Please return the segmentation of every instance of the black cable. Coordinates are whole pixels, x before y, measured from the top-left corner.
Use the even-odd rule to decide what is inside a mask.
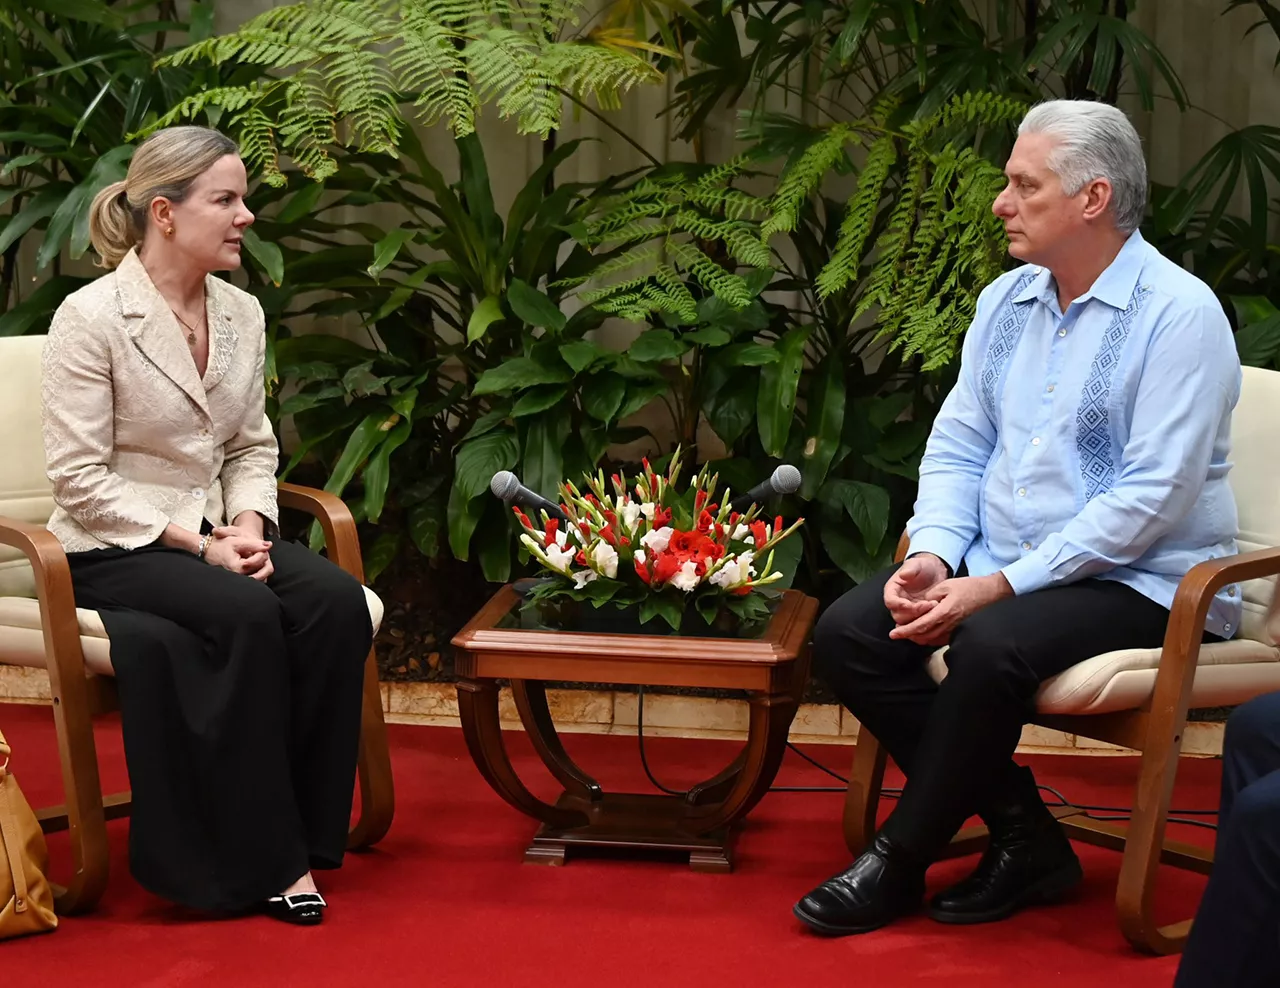
[[[1073,804],[1059,791],[1050,785],[1039,784],[1038,789],[1048,793],[1059,801],[1055,804],[1046,804],[1052,806],[1072,806],[1091,819],[1106,822],[1132,820],[1132,809],[1128,807]],[[848,780],[832,769],[813,758],[788,740],[785,747],[807,762],[842,783],[842,787],[798,786],[771,786],[767,792],[792,793],[843,793],[847,791]],[[638,686],[637,732],[640,758],[645,774],[652,785],[665,794],[682,797],[688,792],[669,788],[658,781],[650,769],[645,751],[643,730],[644,710],[644,686]],[[1218,816],[1218,810],[1196,809],[1170,809],[1165,822],[1218,830],[1216,823],[1187,818],[1194,816]],[[898,798],[901,794],[901,788],[881,788],[880,798]]]

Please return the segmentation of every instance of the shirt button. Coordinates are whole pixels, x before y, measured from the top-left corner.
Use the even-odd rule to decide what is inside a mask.
[[[1025,488],[1019,488],[1017,492],[1018,496],[1025,497],[1027,492]]]
[[[1058,337],[1065,337],[1067,334],[1067,330],[1064,328],[1058,330]]]
[[[1234,585],[1227,587],[1227,595],[1230,597],[1234,597],[1236,594],[1236,587]]]
[[[1030,550],[1032,547],[1031,542],[1025,541],[1021,543],[1022,549],[1026,550]]]
[[[1041,441],[1039,437],[1036,437],[1031,440],[1031,444],[1034,446],[1039,446]]]
[[[1055,389],[1055,386],[1051,384],[1047,388],[1047,392],[1049,393],[1053,393]]]
[[[1232,625],[1229,623],[1224,624],[1224,632],[1228,635],[1232,632]]]
[[[203,488],[196,488],[191,491],[192,497],[197,499],[204,498],[206,493]]]

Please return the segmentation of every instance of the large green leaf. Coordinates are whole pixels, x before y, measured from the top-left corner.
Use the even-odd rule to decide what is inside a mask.
[[[411,229],[397,228],[390,231],[375,244],[373,249],[374,259],[367,269],[369,275],[376,280],[380,277],[381,273],[394,261],[405,244],[412,240],[416,233]]]
[[[823,501],[840,504],[861,533],[866,550],[872,555],[878,552],[887,530],[890,508],[890,497],[886,490],[876,485],[850,480],[835,479],[828,481],[823,492]]]
[[[65,296],[84,284],[86,280],[63,275],[51,279],[40,285],[22,302],[0,315],[0,337],[22,335],[34,330],[46,331],[52,314]]]
[[[498,297],[491,295],[485,297],[474,309],[467,325],[467,344],[473,343],[483,338],[489,326],[494,322],[503,318],[503,314],[500,301]]]
[[[366,460],[375,447],[384,440],[386,434],[396,423],[397,416],[385,407],[366,415],[352,432],[324,488],[328,492],[341,495],[359,468]]]
[[[824,359],[813,379],[806,415],[806,440],[803,452],[804,461],[801,497],[811,499],[825,480],[832,461],[839,447],[844,421],[846,397],[845,370],[841,352],[833,349]]]
[[[492,583],[505,584],[510,579],[512,550],[511,515],[500,502],[491,502],[487,507],[475,538],[477,554],[485,579]]]
[[[679,358],[688,348],[686,344],[676,339],[671,331],[656,329],[642,333],[627,349],[627,354],[631,359],[641,362],[654,362]]]
[[[413,543],[426,558],[433,558],[439,550],[439,535],[445,523],[445,503],[437,498],[432,498],[414,505],[408,512],[408,529]]]
[[[495,472],[511,469],[516,465],[519,449],[515,432],[508,427],[493,430],[463,443],[458,447],[455,460],[455,476],[453,488],[462,498],[469,500],[486,491]]]
[[[406,416],[400,420],[386,435],[384,440],[371,455],[363,475],[365,515],[372,522],[379,522],[384,505],[390,478],[390,456],[409,439],[412,429],[412,420]]]
[[[465,561],[470,558],[470,546],[471,538],[485,509],[484,499],[463,497],[456,483],[450,491],[447,509],[447,521],[450,549],[455,558]]]
[[[805,347],[813,327],[806,325],[792,328],[775,345],[780,359],[765,366],[761,373],[758,396],[757,413],[759,435],[766,454],[773,457],[783,457],[789,436],[795,407],[797,392],[805,357]]]
[[[507,360],[483,373],[476,383],[472,393],[477,396],[523,389],[542,384],[567,383],[572,377],[568,367],[553,368],[527,357],[515,357]]]
[[[398,553],[402,538],[402,532],[395,530],[379,532],[372,545],[363,554],[365,584],[372,584],[393,560]]]
[[[521,417],[541,413],[563,402],[568,394],[568,386],[560,385],[546,385],[526,391],[514,405],[511,412],[512,417]]]
[[[565,327],[566,318],[557,305],[545,294],[518,278],[512,278],[507,293],[507,300],[516,316],[529,326],[542,327],[558,333]]]
[[[581,393],[582,408],[594,419],[607,423],[614,420],[620,407],[627,390],[627,380],[618,375],[610,372],[603,372],[590,376],[582,386]]]
[[[53,215],[61,204],[66,194],[65,190],[60,188],[51,188],[43,190],[26,203],[16,215],[0,218],[0,254],[5,251],[39,222]]]
[[[260,264],[267,275],[276,286],[281,285],[284,279],[284,264],[282,252],[278,245],[265,241],[250,227],[246,227],[242,234],[244,246],[252,257]]]
[[[545,497],[558,501],[560,487],[564,480],[563,450],[571,429],[571,421],[568,407],[562,404],[557,408],[542,414],[530,422],[526,436],[523,457],[523,473],[526,486]]]

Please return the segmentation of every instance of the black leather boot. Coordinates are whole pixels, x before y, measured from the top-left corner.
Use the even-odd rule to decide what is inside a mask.
[[[936,921],[955,924],[972,924],[1003,920],[1027,905],[1057,902],[1077,886],[1083,877],[1082,867],[1061,826],[1041,800],[1031,770],[1019,766],[1019,780],[1013,791],[980,814],[990,830],[989,844],[973,874],[933,897],[927,912]]]
[[[820,885],[798,902],[793,909],[794,915],[815,932],[831,937],[869,932],[919,908],[924,892],[924,874],[927,866],[897,846],[883,834],[878,834],[868,848],[858,857],[850,868]]]

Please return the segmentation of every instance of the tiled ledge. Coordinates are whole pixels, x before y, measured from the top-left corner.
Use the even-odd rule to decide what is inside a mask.
[[[745,739],[749,715],[746,701],[652,693],[645,700],[645,732],[652,735],[731,739]],[[638,716],[637,694],[624,691],[548,690],[548,705],[558,728],[569,733],[636,735]],[[454,684],[421,682],[381,683],[384,713],[389,723],[459,727],[457,696]],[[858,736],[858,722],[846,711],[834,705],[803,704],[798,711],[791,729],[791,741],[852,745]],[[1131,753],[1128,749],[1036,726],[1025,727],[1019,750],[1029,753],[1108,755]],[[46,704],[50,698],[48,677],[44,670],[0,665],[0,699]],[[1223,723],[1189,722],[1184,733],[1183,754],[1208,756],[1221,755]],[[500,714],[504,729],[522,729],[509,689],[501,691]]]

